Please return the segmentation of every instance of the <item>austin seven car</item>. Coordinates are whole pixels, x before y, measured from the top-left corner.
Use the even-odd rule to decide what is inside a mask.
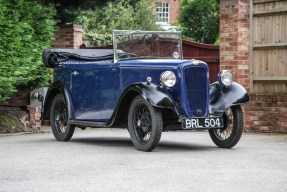
[[[51,49],[43,51],[43,61],[45,66],[53,69],[53,81],[50,86],[45,97],[42,118],[50,121],[53,134],[57,141],[67,141],[72,138],[75,128],[126,128],[136,149],[143,151],[152,151],[159,143],[162,133],[171,130],[207,130],[212,140],[220,148],[230,148],[236,145],[241,137],[244,125],[241,105],[249,101],[249,96],[245,88],[234,81],[233,74],[230,70],[222,70],[219,74],[216,82],[210,84],[208,66],[205,62],[194,59],[189,60],[183,59],[182,38],[180,32],[165,31],[113,30],[113,49]]]

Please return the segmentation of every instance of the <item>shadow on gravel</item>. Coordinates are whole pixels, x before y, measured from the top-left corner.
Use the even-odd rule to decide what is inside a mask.
[[[75,143],[77,143],[83,145],[91,145],[107,147],[113,147],[111,148],[118,147],[116,148],[121,147],[121,148],[126,147],[131,148],[135,148],[132,143],[132,141],[128,138],[113,137],[109,138],[105,137],[97,137],[95,138],[78,138],[72,139],[68,142]],[[206,151],[215,150],[219,149],[215,146],[209,146],[197,144],[184,143],[174,142],[170,141],[170,142],[165,141],[161,141],[158,145],[155,150],[164,151]]]
[[[90,145],[94,145],[110,147],[133,147],[133,145],[130,139],[126,138],[114,137],[106,138],[108,137],[97,137],[93,138],[78,138],[72,139],[68,142],[75,143],[77,143],[86,145],[86,144]]]
[[[207,151],[216,150],[219,149],[215,146],[209,146],[197,144],[186,143],[182,142],[175,142],[171,141],[169,142],[163,141],[165,142],[160,142],[158,146],[156,147],[160,150],[175,151]]]

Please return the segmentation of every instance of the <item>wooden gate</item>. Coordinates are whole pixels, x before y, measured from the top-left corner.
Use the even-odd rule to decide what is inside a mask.
[[[210,80],[211,83],[217,81],[217,76],[219,72],[220,68],[219,61],[219,45],[203,44],[185,40],[184,39],[182,43],[183,47],[183,55],[184,59],[196,59],[201,60],[207,63],[209,68],[209,72]]]
[[[250,56],[251,62],[251,92],[258,94],[287,94],[287,0],[251,0],[250,11],[251,52]]]

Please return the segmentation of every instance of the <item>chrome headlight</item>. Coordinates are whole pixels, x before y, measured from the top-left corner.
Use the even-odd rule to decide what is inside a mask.
[[[218,79],[220,83],[226,87],[230,86],[232,84],[233,80],[233,75],[231,71],[227,70],[222,70],[219,74],[219,79]]]
[[[162,73],[160,77],[160,79],[161,83],[167,87],[172,87],[174,86],[176,82],[176,78],[175,74],[171,71],[166,71]]]

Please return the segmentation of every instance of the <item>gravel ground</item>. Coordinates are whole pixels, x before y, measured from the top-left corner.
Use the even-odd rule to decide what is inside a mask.
[[[37,192],[42,191],[144,191],[234,191],[269,191],[283,192],[287,191],[287,135],[244,133],[239,144],[232,149],[220,149],[213,144],[207,132],[173,132],[163,133],[162,138],[157,148],[152,152],[145,152],[137,151],[132,144],[127,130],[115,129],[89,129],[85,131],[77,130],[70,142],[56,142],[51,133],[4,136],[0,136],[0,192],[21,191]]]

